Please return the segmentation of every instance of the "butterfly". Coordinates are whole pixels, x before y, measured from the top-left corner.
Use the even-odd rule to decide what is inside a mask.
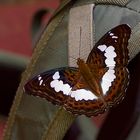
[[[129,58],[128,51],[128,41],[130,37],[131,33],[130,27],[126,24],[121,24],[107,32],[95,45],[91,51],[85,63],[81,58],[77,58],[77,67],[63,67],[50,70],[42,73],[29,80],[24,87],[25,92],[28,94],[41,97],[46,99],[54,104],[61,106],[68,111],[76,115],[85,115],[89,117],[98,115],[103,113],[111,107],[121,102],[125,95],[126,90],[129,82],[129,73],[127,67],[128,62]]]

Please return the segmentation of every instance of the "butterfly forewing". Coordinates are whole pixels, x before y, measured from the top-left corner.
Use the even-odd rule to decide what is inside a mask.
[[[77,79],[78,74],[78,70],[76,68],[66,67],[65,68],[61,68],[48,71],[40,74],[36,76],[32,79],[28,81],[24,87],[25,90],[27,94],[28,94],[41,97],[46,99],[54,104],[61,105],[63,105],[68,95],[70,90],[71,90],[71,87],[73,87],[75,83],[75,78]]]
[[[124,24],[123,24],[121,25],[120,25],[107,32],[95,45],[89,55],[87,61],[88,64],[96,64],[97,67],[105,67],[108,65],[105,62],[105,61],[108,57],[108,61],[110,58],[112,54],[112,58],[114,57],[115,62],[115,66],[126,66],[128,62],[129,57],[128,54],[128,50],[127,45],[128,47],[128,41],[130,37],[131,31],[130,27],[128,25]],[[114,66],[114,62],[112,65],[113,66]],[[108,53],[107,51],[108,49]],[[111,64],[109,65],[111,66]]]

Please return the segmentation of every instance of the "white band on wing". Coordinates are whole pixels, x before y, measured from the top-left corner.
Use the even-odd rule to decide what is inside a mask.
[[[103,45],[99,45],[97,48],[102,52],[103,52],[105,57],[106,57],[105,61],[106,67],[107,67],[109,68],[105,74],[104,74],[102,78],[101,85],[103,92],[104,96],[105,95],[111,86],[112,83],[116,77],[115,74],[115,69],[114,71],[115,65],[116,63],[114,59],[117,55],[115,51],[115,48],[112,46],[106,46],[105,44]]]

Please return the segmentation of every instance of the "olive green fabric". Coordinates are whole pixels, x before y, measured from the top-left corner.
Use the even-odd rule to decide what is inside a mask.
[[[140,22],[140,13],[138,12],[140,7],[134,5],[138,5],[138,0],[133,2],[134,1],[120,0],[77,0],[73,1],[69,0],[63,0],[62,4],[55,13],[49,24],[45,30],[35,48],[31,61],[23,75],[21,82],[17,91],[15,99],[9,115],[9,117],[5,131],[4,139],[7,140],[61,140],[69,127],[75,119],[76,117],[62,109],[61,107],[55,106],[45,100],[27,95],[23,93],[23,87],[26,81],[31,77],[41,72],[58,67],[67,66],[67,56],[68,34],[68,26],[69,12],[70,8],[85,4],[94,3],[96,4],[94,11],[95,40],[97,40],[107,31],[113,27],[119,24],[123,23],[127,23],[133,28],[134,26],[133,34],[129,44],[130,56],[131,60],[134,56],[140,52],[139,40],[140,33],[138,29],[140,29],[138,22]]]

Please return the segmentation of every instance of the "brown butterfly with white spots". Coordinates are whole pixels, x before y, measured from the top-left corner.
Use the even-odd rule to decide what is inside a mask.
[[[123,99],[129,82],[129,73],[126,67],[128,63],[129,56],[128,55],[128,41],[130,37],[131,31],[130,27],[126,24],[122,24],[114,28],[105,34],[95,45],[89,55],[86,62],[79,58],[78,57],[77,62],[78,68],[70,67],[64,67],[51,70],[45,72],[38,75],[30,80],[25,84],[24,89],[26,93],[31,95],[38,96],[63,107],[68,111],[74,114],[81,115],[83,114],[87,116],[95,116],[104,112],[104,111],[117,104]]]

